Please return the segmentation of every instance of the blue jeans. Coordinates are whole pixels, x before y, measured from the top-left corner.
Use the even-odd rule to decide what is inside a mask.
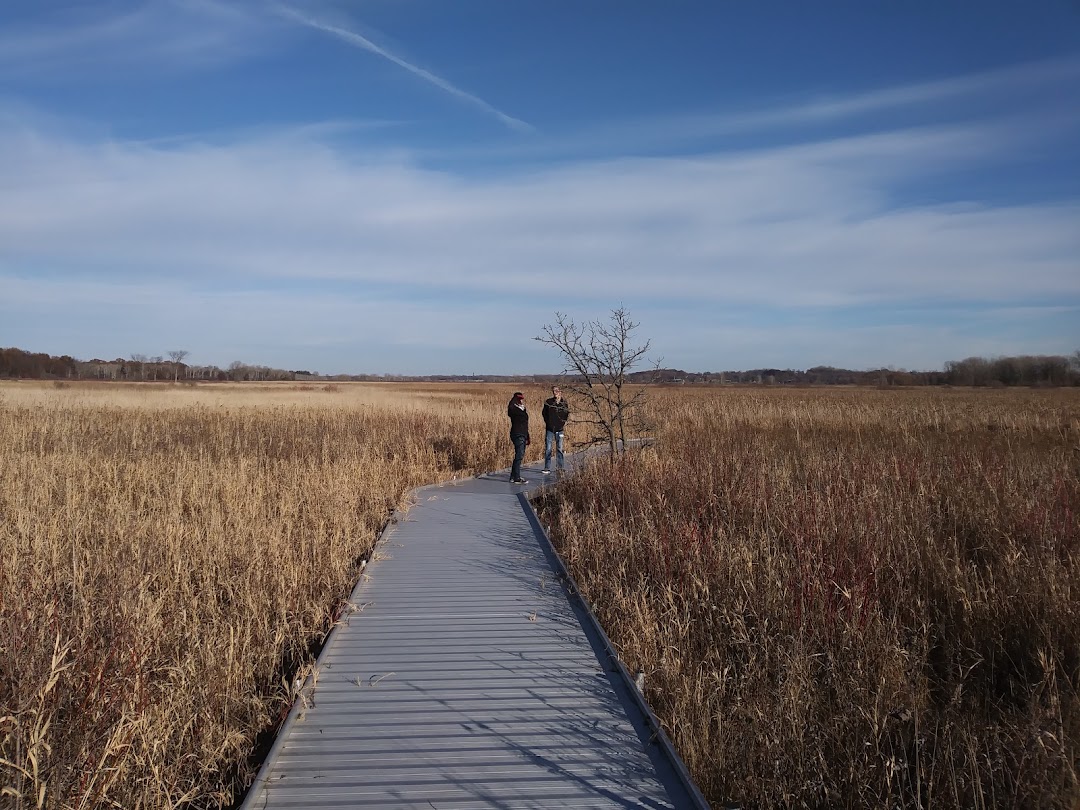
[[[512,435],[510,440],[514,443],[515,453],[510,476],[511,481],[521,478],[521,464],[525,456],[527,437],[523,435]]]
[[[546,429],[545,434],[545,458],[544,469],[551,469],[551,460],[553,445],[555,446],[557,462],[557,467],[560,471],[564,469],[564,432],[560,431],[554,432]]]

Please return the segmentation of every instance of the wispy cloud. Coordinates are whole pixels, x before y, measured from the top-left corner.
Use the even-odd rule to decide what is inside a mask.
[[[1074,127],[1077,116],[1070,103],[1080,82],[1080,56],[1025,63],[961,76],[807,99],[770,99],[760,107],[716,112],[688,113],[610,121],[564,133],[547,133],[544,138],[515,143],[452,148],[431,156],[468,158],[472,155],[486,160],[602,154],[630,154],[677,148],[715,148],[716,144],[758,135],[778,136],[797,142],[806,139],[808,131],[855,132],[879,125],[879,114],[886,113],[898,120],[943,122],[1002,115],[1002,110],[1013,111],[1016,129],[1030,128],[1032,118],[1038,117],[1040,128]]]
[[[840,97],[815,99],[809,102],[772,110],[749,113],[728,118],[725,125],[735,128],[753,128],[840,119],[862,114],[955,100],[959,98],[972,99],[989,93],[997,97],[1004,93],[1022,93],[1054,86],[1061,88],[1073,86],[1080,77],[1080,58],[1070,57],[1014,65],[967,75],[874,90]]]
[[[510,128],[518,131],[529,132],[534,129],[530,124],[503,112],[479,97],[460,88],[443,78],[402,58],[361,35],[345,28],[327,23],[302,13],[287,5],[278,4],[274,7],[285,17],[308,27],[331,35],[385,59],[462,101],[494,117]]]
[[[538,278],[581,298],[606,299],[615,288],[629,299],[733,302],[808,307],[928,300],[1009,301],[1080,295],[1076,258],[1080,253],[1080,204],[992,205],[980,202],[893,207],[892,188],[928,176],[970,147],[971,137],[945,129],[850,138],[792,147],[680,158],[586,162],[480,179],[417,167],[404,159],[371,154],[364,162],[325,143],[286,137],[223,145],[187,143],[169,149],[109,142],[87,145],[31,134],[0,136],[0,174],[6,181],[0,204],[0,270],[130,277],[179,274],[195,283],[221,279],[363,285],[454,294],[514,296],[534,292]],[[983,147],[983,160],[992,160],[992,140]]]
[[[75,72],[93,74],[137,65],[141,71],[215,66],[247,56],[266,42],[271,28],[245,3],[226,3],[219,0],[157,0],[137,5],[95,4],[76,5],[49,18],[49,23],[10,25],[0,32],[0,76],[11,78],[69,79]]]

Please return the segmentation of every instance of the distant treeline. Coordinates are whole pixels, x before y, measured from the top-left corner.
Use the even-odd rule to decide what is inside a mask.
[[[1055,387],[1080,385],[1080,350],[1069,356],[1044,355],[988,358],[974,357],[946,363],[942,371],[912,371],[900,369],[853,370],[823,366],[801,370],[769,368],[718,372],[687,372],[676,369],[653,369],[630,374],[632,382],[678,384],[931,386],[942,385],[989,387],[1021,386]],[[194,365],[181,362],[188,352],[169,352],[170,358],[133,354],[130,358],[79,360],[72,357],[29,352],[16,348],[0,348],[0,378],[135,381],[318,381],[517,382],[549,383],[561,378],[557,375],[489,376],[468,375],[438,375],[416,376],[382,374],[328,375],[306,370],[287,370],[235,361],[224,369],[211,365]]]
[[[102,360],[96,359],[85,361],[66,355],[58,357],[43,353],[33,353],[14,348],[0,349],[0,378],[134,381],[175,381],[186,380],[225,381],[231,379],[228,371],[214,366],[201,366],[185,364],[181,361],[166,360],[162,357],[150,357],[137,354],[128,359]],[[286,376],[273,379],[292,379]]]
[[[560,375],[518,375],[514,376],[448,375],[413,376],[390,374],[322,374],[318,371],[282,369],[236,361],[223,368],[213,365],[197,365],[163,357],[135,354],[128,358],[79,360],[67,355],[59,356],[30,352],[16,348],[0,348],[0,378],[18,379],[95,380],[148,382],[183,381],[241,382],[260,381],[373,381],[396,382],[400,381],[513,382],[556,382]],[[186,356],[188,352],[169,352],[174,356]]]
[[[948,361],[942,371],[912,371],[901,369],[852,370],[819,365],[805,370],[766,368],[749,370],[699,373],[668,369],[634,373],[635,381],[655,381],[668,383],[823,385],[922,386],[947,385],[985,387],[1023,386],[1038,387],[1080,386],[1080,351],[1070,356],[1019,356],[991,358],[972,357],[958,361]]]

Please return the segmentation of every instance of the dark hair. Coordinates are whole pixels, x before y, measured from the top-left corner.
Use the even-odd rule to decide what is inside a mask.
[[[523,398],[524,396],[522,392],[516,392],[513,394],[513,398]]]

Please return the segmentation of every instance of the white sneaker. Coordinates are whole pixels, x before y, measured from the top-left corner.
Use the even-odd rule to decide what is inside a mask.
[[[551,472],[551,470],[546,468],[542,470],[542,473],[545,475],[549,475]]]

